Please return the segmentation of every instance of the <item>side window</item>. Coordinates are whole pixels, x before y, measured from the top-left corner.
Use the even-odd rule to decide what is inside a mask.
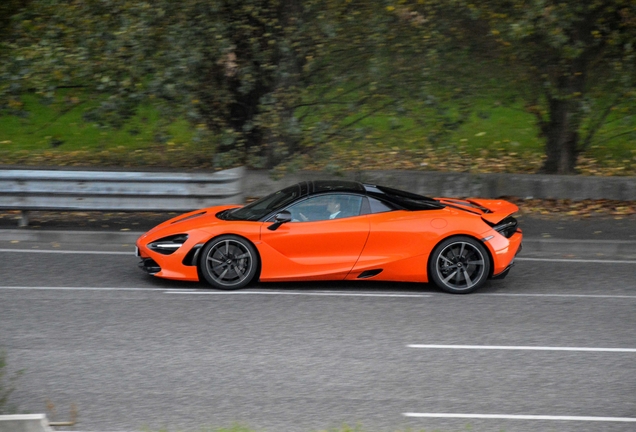
[[[286,209],[291,212],[293,222],[319,221],[324,220],[346,218],[360,215],[363,198],[360,196],[348,194],[326,194],[310,198],[289,207]]]
[[[381,201],[371,197],[368,197],[370,208],[370,213],[372,214],[377,213],[388,212],[393,210],[395,209],[386,204]]]

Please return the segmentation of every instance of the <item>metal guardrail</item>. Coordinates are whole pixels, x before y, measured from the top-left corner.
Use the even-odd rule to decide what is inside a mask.
[[[19,226],[28,226],[28,211],[187,211],[214,205],[239,203],[243,202],[243,180],[245,172],[243,166],[210,174],[192,173],[89,171],[26,170],[0,170],[0,209],[23,211]]]

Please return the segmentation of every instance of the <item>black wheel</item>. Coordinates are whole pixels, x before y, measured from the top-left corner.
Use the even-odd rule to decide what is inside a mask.
[[[250,283],[256,275],[258,267],[258,255],[253,245],[246,240],[240,237],[232,235],[225,235],[214,239],[205,246],[202,251],[199,266],[200,272],[209,284],[218,289],[229,290],[238,289],[244,287]]]
[[[429,262],[429,277],[439,288],[450,293],[470,293],[481,287],[488,278],[490,266],[490,258],[484,246],[478,241],[470,237],[461,236],[447,239],[442,242],[434,249]]]

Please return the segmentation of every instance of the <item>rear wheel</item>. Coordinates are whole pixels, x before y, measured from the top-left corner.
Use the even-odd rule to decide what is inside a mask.
[[[200,272],[209,284],[216,288],[226,290],[238,289],[246,286],[253,280],[257,272],[258,264],[258,255],[253,245],[243,238],[232,235],[225,235],[214,239],[205,246],[202,251],[199,266]]]
[[[441,289],[450,293],[470,293],[481,287],[488,278],[490,266],[490,258],[484,246],[472,237],[460,236],[448,239],[440,243],[433,251],[429,264],[429,271],[430,279]]]

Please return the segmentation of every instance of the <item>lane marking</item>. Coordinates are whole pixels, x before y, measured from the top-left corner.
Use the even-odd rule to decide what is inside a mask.
[[[536,346],[503,346],[469,345],[434,345],[414,344],[410,344],[406,346],[410,348],[427,349],[463,349],[486,350],[524,350],[547,351],[565,351],[588,352],[619,352],[636,353],[636,348],[604,348],[582,347],[558,347]]]
[[[134,251],[127,252],[115,251],[91,251],[69,250],[36,249],[18,249],[0,248],[0,253],[39,253],[62,254],[82,254],[105,255],[130,255],[134,256]],[[589,263],[612,264],[636,264],[636,260],[620,260],[598,259],[580,259],[550,258],[517,257],[515,261],[553,262],[568,263]]]
[[[549,262],[572,263],[592,263],[615,264],[636,264],[636,260],[616,260],[594,259],[576,259],[554,258],[556,259],[548,258],[539,258],[523,257],[519,257],[514,259],[517,261],[528,261]]]
[[[62,254],[77,254],[100,255],[122,255],[135,256],[134,251],[127,252],[115,251],[87,251],[65,250],[55,250],[33,249],[0,249],[0,252],[17,253],[39,253]]]
[[[605,298],[628,299],[635,299],[636,301],[636,296],[628,295],[615,295],[607,294],[605,295],[601,294],[595,295],[597,294],[533,294],[529,293],[525,294],[501,293],[474,293],[470,296],[485,296],[518,297],[552,297],[575,298]]]
[[[439,297],[456,298],[447,294],[438,293],[426,294],[370,293],[360,293],[329,291],[311,292],[253,291],[190,291],[186,289],[182,290],[171,288],[137,287],[75,287],[29,286],[0,286],[0,290],[53,290],[118,291],[160,291],[167,294],[216,295],[302,295],[329,296],[329,295],[348,296],[389,297],[403,297],[407,298],[411,297],[418,298]],[[622,295],[595,295],[573,294],[516,294],[494,293],[475,293],[470,296],[544,297],[582,298],[623,299],[629,299],[636,300],[636,296]]]
[[[49,290],[92,291],[165,291],[165,288],[157,288],[125,287],[56,287],[38,286],[34,287],[18,286],[0,286],[0,290]]]
[[[432,295],[390,294],[351,293],[325,292],[286,292],[274,291],[270,292],[256,291],[243,291],[235,292],[213,291],[185,291],[163,288],[120,287],[50,287],[42,286],[34,287],[12,286],[0,287],[0,290],[58,290],[81,291],[143,291],[162,292],[166,294],[197,295],[285,295],[308,296],[340,296],[363,297],[406,297],[425,298],[432,297]]]
[[[495,419],[518,420],[540,420],[563,421],[583,421],[606,422],[636,422],[636,418],[626,417],[604,417],[582,416],[561,416],[539,415],[516,415],[494,414],[470,414],[448,413],[403,413],[404,416],[418,418],[450,418],[473,419]]]
[[[243,291],[233,292],[211,291],[207,292],[201,291],[183,291],[167,290],[164,294],[196,295],[285,295],[308,296],[335,296],[370,297],[421,298],[425,298],[432,297],[432,295],[418,294],[383,294],[361,293],[316,292],[286,292],[274,291],[270,292],[260,291]]]

